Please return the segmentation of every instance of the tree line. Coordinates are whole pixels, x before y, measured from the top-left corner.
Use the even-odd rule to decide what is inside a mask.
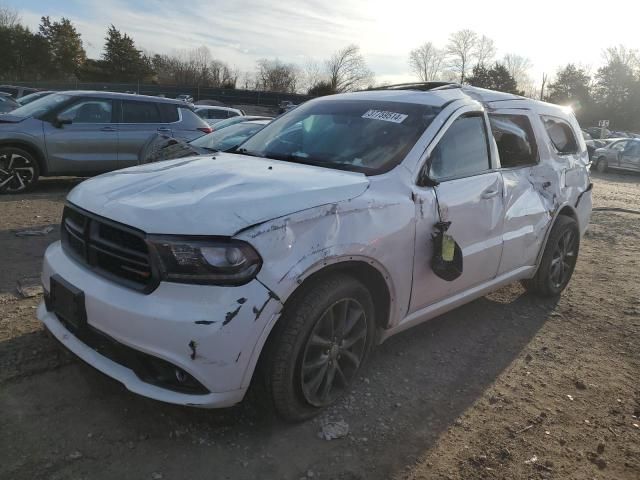
[[[99,59],[87,58],[80,33],[68,18],[54,20],[43,16],[36,32],[23,25],[17,12],[0,6],[0,81],[77,80],[91,82],[133,82],[272,91],[290,93],[307,93],[315,96],[370,88],[376,85],[375,78],[358,46],[349,44],[322,61],[308,60],[303,66],[265,58],[257,61],[254,70],[241,72],[238,68],[214,57],[206,46],[164,54],[159,54],[138,49],[132,37],[111,25],[106,31],[103,51]],[[587,68],[572,64],[561,67],[550,82],[545,75],[539,88],[529,74],[533,63],[527,58],[511,52],[496,59],[497,48],[494,41],[485,35],[466,29],[452,33],[443,48],[428,41],[409,52],[408,66],[420,81],[452,81],[530,97],[572,106],[582,124],[591,125],[601,119],[609,119],[613,128],[640,131],[640,56],[637,51],[620,46],[606,49],[604,53],[604,64],[593,73]]]

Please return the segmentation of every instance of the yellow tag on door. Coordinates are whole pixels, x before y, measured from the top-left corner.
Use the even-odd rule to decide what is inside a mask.
[[[443,260],[449,262],[453,260],[454,256],[455,247],[455,243],[454,239],[450,235],[444,234],[442,242],[442,256],[441,254]]]

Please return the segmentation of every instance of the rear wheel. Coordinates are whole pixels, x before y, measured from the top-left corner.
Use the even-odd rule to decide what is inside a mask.
[[[531,279],[523,281],[523,285],[527,290],[539,295],[548,297],[559,295],[567,286],[572,276],[577,260],[579,248],[580,234],[578,226],[575,220],[562,214],[557,219],[549,236],[541,262],[535,276]]]
[[[314,416],[341,397],[350,387],[367,358],[373,344],[375,328],[373,303],[370,293],[360,282],[347,275],[337,274],[319,281],[288,305],[278,325],[266,359],[265,384],[268,393],[278,414],[288,421],[300,421]]]
[[[39,167],[37,162],[33,155],[22,149],[14,147],[0,147],[0,193],[21,193],[28,190],[37,182],[39,175]]]

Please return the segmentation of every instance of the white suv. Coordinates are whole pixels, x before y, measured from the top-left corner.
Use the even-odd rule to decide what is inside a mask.
[[[37,314],[54,336],[78,356],[138,394],[171,403],[203,407],[226,407],[241,401],[252,383],[285,419],[298,420],[310,417],[337,399],[353,382],[373,347],[391,336],[516,280],[540,295],[558,295],[570,280],[592,208],[587,150],[573,113],[560,107],[511,95],[468,87],[425,83],[324,97],[307,102],[266,126],[233,154],[223,153],[156,163],[117,171],[83,182],[69,194],[62,221],[62,240],[47,249],[42,276],[46,297]]]

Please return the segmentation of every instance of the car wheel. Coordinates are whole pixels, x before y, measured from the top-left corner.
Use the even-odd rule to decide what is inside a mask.
[[[287,421],[300,421],[316,415],[343,395],[351,385],[368,357],[373,344],[375,328],[373,302],[369,291],[357,280],[347,275],[337,274],[318,281],[287,305],[282,317],[277,324],[267,361],[265,385],[277,413]]]
[[[608,168],[608,163],[606,159],[601,157],[597,161],[596,165],[596,169],[599,173],[603,173],[607,172]]]
[[[39,167],[35,158],[28,152],[22,149],[14,147],[0,147],[0,193],[21,193],[27,191],[37,182],[39,175]]]
[[[577,222],[568,216],[560,215],[557,219],[549,236],[542,259],[535,276],[531,279],[523,282],[524,287],[529,291],[544,297],[558,296],[566,287],[572,276],[577,260],[579,250],[580,234]]]

